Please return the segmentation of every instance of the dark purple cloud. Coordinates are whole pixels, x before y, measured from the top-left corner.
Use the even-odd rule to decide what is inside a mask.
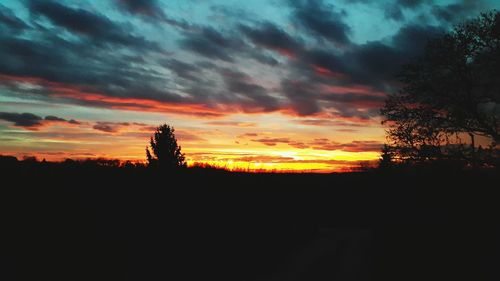
[[[283,80],[281,84],[282,89],[284,93],[288,98],[290,100],[292,109],[299,115],[303,116],[312,115],[321,111],[319,104],[317,99],[318,93],[315,89],[314,84],[309,83],[301,81]]]
[[[118,4],[125,9],[131,13],[136,14],[148,16],[156,18],[163,18],[164,14],[161,8],[156,0],[117,0]]]
[[[295,10],[293,16],[301,26],[314,35],[340,45],[346,45],[350,43],[349,35],[351,31],[350,27],[344,22],[344,17],[343,13],[338,11],[334,6],[327,4],[323,1],[320,0],[316,1],[301,1],[291,0],[290,3]]]
[[[121,25],[110,20],[106,17],[83,9],[76,9],[51,1],[30,1],[29,8],[31,13],[38,16],[43,16],[50,20],[53,24],[60,26],[76,34],[82,35],[92,40],[96,44],[111,44],[139,48],[142,50],[146,50],[150,49],[159,50],[159,48],[156,44],[146,40],[142,37],[131,34],[129,30],[126,29]]]
[[[116,133],[120,131],[123,127],[127,127],[131,124],[127,122],[114,122],[102,121],[98,121],[92,128],[96,130],[101,131],[107,133]]]
[[[14,126],[29,128],[34,128],[38,127],[42,125],[43,119],[39,116],[35,115],[31,113],[18,113],[0,112],[0,120],[11,122],[15,125]]]
[[[54,123],[64,123],[68,124],[77,125],[81,123],[73,119],[69,120],[55,116],[50,115],[43,118],[37,115],[30,113],[20,113],[4,112],[0,112],[0,120],[6,121],[11,123],[15,126],[20,127],[31,130],[36,130],[40,127],[46,125],[51,122]]]
[[[268,23],[263,23],[256,27],[252,27],[241,25],[240,29],[256,46],[261,47],[267,48],[277,52],[284,56],[293,57],[299,52],[302,46],[297,40],[281,29],[275,25],[271,23],[267,22]]]
[[[222,69],[221,73],[227,89],[230,93],[235,94],[240,96],[240,101],[249,108],[258,109],[262,111],[274,111],[279,109],[279,103],[277,99],[268,94],[267,89],[255,83],[252,78],[244,73],[235,71],[228,69]]]
[[[50,121],[55,121],[57,122],[66,121],[65,119],[55,116],[49,115],[51,116],[47,116],[43,119]]]

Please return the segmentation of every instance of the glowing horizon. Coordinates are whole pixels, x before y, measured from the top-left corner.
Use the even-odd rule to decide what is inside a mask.
[[[334,131],[314,134],[315,138],[298,134],[295,127],[291,133],[286,127],[278,130],[274,127],[290,117],[277,113],[267,115],[262,115],[258,118],[277,120],[275,124],[268,123],[266,127],[251,122],[210,119],[201,122],[201,126],[186,128],[173,125],[176,129],[176,136],[189,165],[204,163],[233,170],[268,171],[302,171],[327,172],[342,171],[357,165],[361,161],[373,161],[378,159],[379,153],[377,146],[382,144],[374,138],[361,142],[357,140],[341,143],[328,138]],[[47,121],[42,118],[44,124],[28,129],[14,126],[2,130],[11,135],[17,135],[14,145],[2,149],[2,155],[12,155],[21,158],[32,156],[49,161],[59,161],[68,159],[106,158],[142,162],[146,161],[145,148],[157,125],[137,122],[97,122],[78,120],[78,124],[71,124],[66,121]],[[356,135],[355,131],[347,130],[338,138],[345,141],[347,135]],[[367,145],[372,146],[371,151],[364,151]],[[240,121],[246,114],[235,117]],[[320,126],[316,131],[323,131]]]

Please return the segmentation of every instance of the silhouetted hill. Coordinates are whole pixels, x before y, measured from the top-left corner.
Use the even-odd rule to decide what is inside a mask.
[[[498,280],[500,230],[498,220],[498,173],[494,171],[439,171],[419,170],[403,172],[373,172],[345,174],[252,174],[196,169],[172,173],[153,171],[141,166],[121,166],[106,162],[100,164],[68,161],[62,164],[7,160],[1,158],[2,184],[0,195],[2,230],[2,247],[0,251],[4,280],[325,280]]]

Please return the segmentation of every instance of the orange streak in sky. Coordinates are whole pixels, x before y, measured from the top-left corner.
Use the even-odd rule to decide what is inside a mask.
[[[385,97],[386,93],[374,90],[369,87],[361,85],[345,86],[337,86],[327,85],[329,86],[324,86],[325,91],[329,92],[333,92],[339,94],[353,93],[370,95],[377,96]]]
[[[101,105],[105,105],[111,108],[135,111],[164,112],[191,115],[210,117],[221,117],[227,114],[219,109],[209,108],[203,105],[191,103],[179,103],[165,102],[148,99],[134,98],[125,98],[108,96],[98,93],[88,92],[80,87],[56,82],[48,81],[44,79],[33,77],[26,77],[6,75],[0,75],[0,80],[41,85],[47,87],[54,92],[51,96],[55,97],[66,98],[96,103]]]
[[[333,77],[339,77],[344,76],[343,74],[334,72],[326,68],[319,66],[315,66],[317,65],[313,66],[315,72],[320,75],[324,76]]]

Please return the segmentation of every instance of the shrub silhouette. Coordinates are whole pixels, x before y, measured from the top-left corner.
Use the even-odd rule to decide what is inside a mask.
[[[500,85],[498,77],[500,46],[500,12],[491,12],[483,14],[475,19],[456,26],[451,32],[429,42],[423,55],[403,68],[399,76],[403,86],[399,93],[389,96],[381,112],[385,119],[382,123],[390,126],[386,134],[395,153],[396,158],[409,163],[456,159],[473,166],[480,162],[485,163],[485,159],[480,159],[475,138],[479,136],[490,141],[489,155],[497,155],[497,147],[500,140],[500,118],[498,107],[500,100]]]
[[[381,155],[379,161],[379,168],[382,169],[390,169],[394,163],[393,162],[393,152],[391,151],[391,147],[386,144],[384,144]]]
[[[177,141],[174,133],[176,129],[166,124],[158,126],[153,136],[152,136],[150,140],[150,144],[151,152],[147,146],[146,149],[146,154],[149,167],[157,167],[163,169],[175,169],[179,168],[186,167],[185,156],[181,151],[181,147],[177,143]]]

